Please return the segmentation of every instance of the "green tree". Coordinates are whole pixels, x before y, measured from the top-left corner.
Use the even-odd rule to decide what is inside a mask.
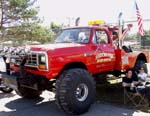
[[[58,25],[53,22],[51,22],[50,27],[52,31],[56,34],[60,32],[63,26],[63,23],[62,25]]]
[[[4,40],[8,39],[12,38],[10,39],[16,38],[14,39],[23,38],[25,36],[27,36],[26,33],[27,32],[31,29],[28,29],[33,26],[35,24],[39,22],[39,20],[37,16],[38,10],[38,8],[33,6],[36,1],[37,0],[0,0],[0,32],[0,36],[1,40],[4,39]]]
[[[15,36],[14,34],[15,40],[17,37],[17,42],[18,40],[20,44],[24,43],[26,41],[37,41],[41,43],[44,43],[49,42],[54,38],[54,34],[51,30],[50,28],[42,26],[43,25],[37,24],[32,24],[34,25],[30,25],[30,27],[25,27],[27,26],[23,27],[17,27],[14,29],[9,30],[10,35],[17,33],[16,34]],[[9,34],[8,37],[9,39]]]
[[[40,41],[38,42],[44,43],[48,42],[52,40],[54,36],[53,32],[50,30],[50,28],[39,25],[33,25],[31,28],[31,30],[29,34],[30,34],[31,38],[29,39],[33,40]]]
[[[145,49],[150,49],[149,44],[150,46],[150,30],[145,30],[145,35],[141,37],[142,36],[138,33],[140,32],[135,33],[131,35],[127,35],[126,39],[124,40],[126,41],[130,41],[135,40],[139,42],[140,43],[139,46],[140,48]]]

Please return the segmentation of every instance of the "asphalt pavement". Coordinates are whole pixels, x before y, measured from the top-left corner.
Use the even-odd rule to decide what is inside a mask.
[[[57,107],[55,103],[54,94],[50,92],[46,91],[45,90],[39,99],[30,100],[28,99],[24,99],[17,95],[15,94],[17,93],[13,92],[9,94],[5,94],[1,92],[0,93],[0,116],[67,116],[67,114],[62,111]],[[150,113],[148,113],[125,107],[121,107],[113,104],[108,103],[96,102],[97,103],[93,104],[88,112],[80,116],[150,116]]]

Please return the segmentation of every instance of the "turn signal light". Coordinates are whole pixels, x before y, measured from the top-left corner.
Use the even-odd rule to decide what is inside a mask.
[[[37,67],[41,70],[47,70],[47,67],[44,65],[40,65]]]

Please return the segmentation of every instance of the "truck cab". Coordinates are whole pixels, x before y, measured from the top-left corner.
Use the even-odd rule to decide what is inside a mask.
[[[89,27],[80,27],[68,28],[63,30],[58,38],[56,38],[55,45],[58,46],[64,45],[65,47],[61,48],[63,49],[58,49],[59,51],[61,50],[61,52],[59,54],[64,60],[65,58],[64,62],[62,62],[60,67],[65,67],[66,65],[73,64],[77,66],[80,62],[80,65],[84,65],[88,70],[91,74],[99,73],[100,72],[104,72],[109,70],[113,70],[115,65],[115,53],[114,55],[115,48],[113,43],[113,39],[108,27],[90,26],[92,27],[87,26]]]

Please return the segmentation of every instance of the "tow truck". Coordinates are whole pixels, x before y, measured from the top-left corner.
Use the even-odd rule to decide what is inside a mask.
[[[29,46],[4,48],[1,52],[2,56],[6,59],[6,71],[0,74],[0,77],[2,77],[4,85],[14,89],[18,95],[24,98],[34,98],[39,97],[41,93],[45,90],[54,91],[57,105],[64,111],[70,114],[81,114],[87,112],[90,107],[95,100],[95,96],[96,92],[95,87],[94,75],[98,74],[102,74],[108,72],[117,72],[114,74],[121,74],[118,72],[122,72],[130,68],[136,68],[144,64],[150,62],[150,52],[145,50],[137,51],[131,51],[133,50],[125,51],[119,43],[119,36],[118,34],[119,26],[113,26],[99,24],[103,21],[91,21],[90,24],[92,25],[85,26],[81,26],[65,28],[61,32],[56,38],[55,42],[53,43],[41,45]],[[129,49],[128,47],[125,48]]]

